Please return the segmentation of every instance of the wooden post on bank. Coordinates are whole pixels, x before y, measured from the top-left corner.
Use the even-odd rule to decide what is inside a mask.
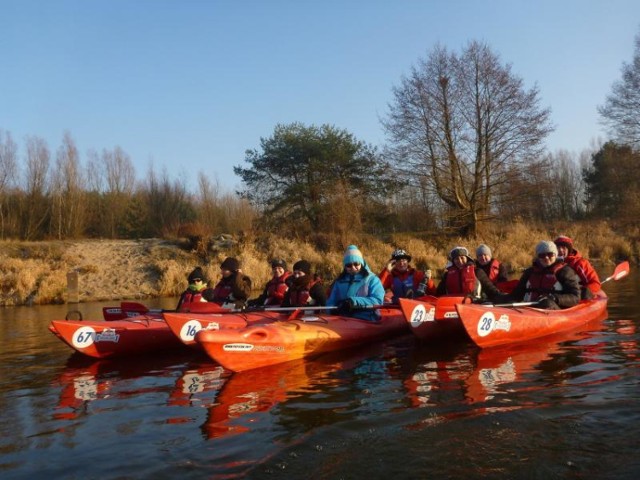
[[[79,274],[77,270],[74,270],[67,273],[67,303],[79,303]]]

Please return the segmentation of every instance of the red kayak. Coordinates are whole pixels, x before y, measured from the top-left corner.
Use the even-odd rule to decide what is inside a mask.
[[[117,320],[121,320],[142,315],[153,316],[160,319],[164,310],[158,309],[150,309],[143,304],[137,302],[123,301],[119,307],[103,307],[103,315],[104,319],[110,321]],[[191,303],[187,311],[201,313],[225,313],[230,310],[215,303],[207,302]]]
[[[123,320],[106,321],[102,320],[53,320],[48,329],[73,349],[83,354],[96,358],[116,357],[146,353],[153,351],[166,351],[183,345],[171,331],[163,319],[145,315]]]
[[[593,299],[580,301],[576,306],[567,309],[557,310],[545,310],[530,306],[518,307],[499,306],[471,304],[460,304],[455,306],[461,321],[468,335],[475,344],[483,348],[523,342],[575,329],[589,322],[604,319],[607,315],[607,296],[602,290],[597,293]]]
[[[463,296],[446,295],[441,297],[426,296],[415,299],[400,298],[399,303],[404,316],[413,334],[420,339],[426,341],[433,341],[445,338],[466,338],[465,330],[459,320],[455,306],[465,300]]]
[[[241,329],[200,330],[195,337],[196,341],[201,344],[208,355],[215,361],[231,371],[242,371],[302,358],[309,358],[323,353],[347,348],[391,337],[408,331],[408,327],[401,312],[397,309],[379,308],[380,320],[376,322],[362,320],[351,317],[324,314],[312,315],[304,315],[299,318],[249,326]]]
[[[424,341],[435,341],[445,339],[467,339],[466,333],[458,316],[456,305],[464,302],[466,297],[458,295],[445,295],[438,297],[428,295],[414,299],[400,298],[399,303],[406,320],[415,336]],[[506,293],[511,292],[518,282],[516,279],[511,281],[501,282],[497,285],[500,290]]]

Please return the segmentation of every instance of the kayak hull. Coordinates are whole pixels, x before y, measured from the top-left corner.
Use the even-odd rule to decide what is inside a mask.
[[[601,320],[607,317],[607,295],[601,290],[592,300],[583,300],[577,305],[571,308],[560,310],[547,310],[530,307],[496,307],[484,305],[466,304],[455,305],[464,328],[471,339],[475,344],[482,348],[518,343],[557,334],[566,331],[573,330],[592,321]]]
[[[50,331],[73,349],[85,355],[96,358],[109,358],[135,355],[157,351],[164,351],[182,346],[181,342],[177,339],[163,320],[145,315],[123,320],[106,321],[102,320],[53,320],[49,327]]]
[[[227,314],[209,314],[164,312],[163,315],[165,321],[175,336],[184,344],[190,346],[199,346],[195,340],[195,336],[197,332],[203,329],[213,330],[228,329],[240,329],[252,324],[259,323],[263,324],[270,323],[279,319],[285,319],[288,317],[276,312],[259,312]]]
[[[399,298],[399,303],[405,319],[412,333],[422,341],[428,342],[446,339],[467,339],[466,332],[459,319],[455,305],[464,302],[464,296],[448,296],[436,297],[426,296],[416,299]]]
[[[195,339],[212,359],[227,369],[238,372],[285,362],[301,358],[310,358],[325,353],[388,338],[404,333],[408,333],[408,327],[401,312],[397,309],[380,309],[380,322],[371,322],[349,317],[330,315],[304,316],[296,319],[253,325],[240,329],[201,330],[196,334]]]

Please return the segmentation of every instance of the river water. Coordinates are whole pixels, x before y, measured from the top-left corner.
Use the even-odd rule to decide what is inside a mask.
[[[81,310],[85,318],[99,316],[103,303],[0,309],[0,477],[4,479],[254,478],[287,479],[425,478],[634,479],[640,475],[640,448],[639,274],[633,271],[629,277],[604,286],[610,297],[608,318],[577,333],[516,348],[479,351],[464,343],[427,347],[406,336],[346,353],[235,374],[226,371],[196,351],[179,350],[158,355],[114,361],[89,360],[74,353],[47,330],[50,319],[63,318],[70,308]],[[177,299],[157,299],[148,306],[173,309]]]

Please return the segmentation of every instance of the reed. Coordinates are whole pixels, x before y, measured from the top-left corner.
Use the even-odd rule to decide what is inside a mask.
[[[443,235],[398,233],[381,238],[369,235],[359,235],[353,238],[318,236],[318,244],[302,239],[295,239],[269,234],[246,233],[236,239],[225,238],[225,242],[206,252],[180,248],[181,243],[157,239],[112,241],[46,242],[0,242],[0,306],[58,303],[66,301],[66,274],[74,269],[80,276],[80,301],[132,299],[179,295],[187,286],[186,278],[195,266],[202,266],[211,286],[220,279],[220,264],[228,255],[240,260],[242,271],[252,278],[254,297],[261,292],[271,276],[270,260],[274,258],[284,258],[290,270],[296,261],[304,259],[310,262],[313,270],[328,284],[341,272],[344,248],[349,244],[358,245],[372,271],[377,274],[385,267],[394,248],[403,248],[412,255],[412,265],[422,269],[431,268],[437,281],[446,265],[448,252],[457,245],[466,246],[473,257],[478,244],[485,243],[492,249],[494,257],[507,264],[513,277],[532,263],[535,246],[541,239],[552,240],[561,233],[573,238],[575,246],[584,256],[599,263],[611,263],[626,259],[637,260],[640,249],[640,228],[628,228],[623,235],[615,231],[605,222],[547,226],[530,224],[516,220],[507,224],[487,224],[481,235],[471,238],[449,237]]]

